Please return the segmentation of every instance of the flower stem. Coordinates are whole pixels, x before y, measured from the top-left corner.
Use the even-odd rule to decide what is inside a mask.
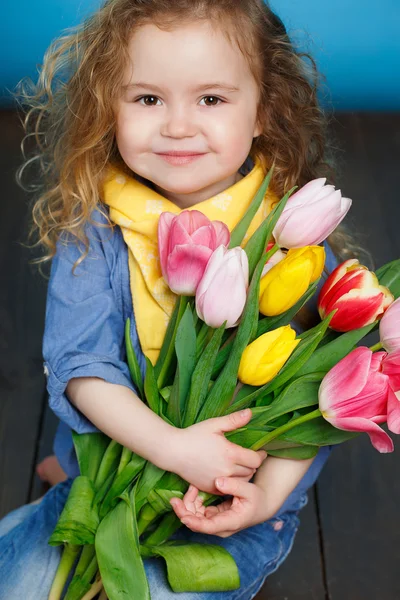
[[[65,544],[61,559],[47,600],[59,600],[71,569],[81,549],[81,545]]]
[[[166,379],[168,372],[170,366],[174,356],[175,350],[175,340],[177,329],[179,325],[181,319],[186,309],[187,304],[189,300],[187,296],[180,296],[178,302],[178,308],[176,321],[175,325],[169,345],[163,362],[159,373],[157,379],[158,388],[160,389],[166,385]]]
[[[81,600],[92,600],[103,588],[102,580],[100,578],[95,581],[89,591],[83,596]]]
[[[288,423],[269,432],[251,446],[251,449],[256,451],[262,448],[268,443],[279,436],[297,426],[308,421],[315,419],[323,415],[318,408],[317,410],[311,412],[298,418],[293,420]]]
[[[372,352],[382,349],[383,346],[382,345],[380,341],[379,342],[374,345],[373,345],[370,347],[369,348]]]

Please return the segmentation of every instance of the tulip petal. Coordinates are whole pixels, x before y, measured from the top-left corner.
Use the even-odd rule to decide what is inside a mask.
[[[377,294],[379,290],[377,285],[374,285],[374,281],[371,276],[372,274],[365,268],[362,267],[350,270],[342,276],[332,288],[329,293],[325,296],[324,301],[327,305],[327,310],[330,312],[334,308],[337,301],[339,299],[352,290],[370,290],[373,295]]]
[[[202,226],[196,230],[191,234],[191,240],[193,244],[205,246],[213,250],[216,245],[216,236],[214,228],[209,225],[205,225],[207,226]]]
[[[183,220],[179,220],[180,215],[172,221],[170,230],[169,234],[168,247],[168,252],[169,254],[173,251],[175,246],[180,245],[187,245],[192,244],[191,236],[189,234],[182,221]]]
[[[319,294],[318,305],[322,307],[326,313],[325,307],[328,300],[327,299],[328,293],[333,287],[350,269],[356,265],[359,265],[359,261],[356,259],[350,259],[340,264],[332,271],[323,285]]]
[[[334,417],[325,419],[338,429],[348,431],[363,432],[367,433],[370,438],[371,442],[375,449],[382,453],[388,453],[393,452],[394,448],[393,442],[389,435],[384,430],[371,420],[360,417],[353,417],[349,418],[343,417]]]
[[[236,258],[232,255],[229,259],[224,261],[206,289],[203,293],[196,296],[196,301],[200,306],[200,311],[208,325],[215,328],[219,327],[227,320],[226,328],[235,326],[243,311],[247,296],[247,287],[243,281],[240,264]]]
[[[394,392],[389,386],[387,409],[387,422],[389,430],[396,434],[400,434],[400,392]]]
[[[214,278],[219,270],[220,267],[223,262],[225,256],[228,251],[224,246],[219,246],[212,254],[210,259],[205,270],[202,278],[199,284],[196,294],[197,296],[201,296],[208,288]]]
[[[302,206],[304,203],[309,201],[309,198],[313,198],[317,192],[322,189],[326,182],[326,178],[319,178],[312,180],[306,184],[292,195],[288,200],[284,210],[295,207]]]
[[[331,329],[343,332],[353,330],[364,326],[374,322],[379,317],[382,312],[382,307],[383,294],[379,293],[368,298],[357,295],[357,291],[354,294],[350,292],[344,296],[334,305],[332,309],[338,309],[337,313],[335,314],[330,322]]]
[[[359,347],[351,352],[341,360],[326,374],[321,383],[318,394],[320,410],[326,412],[330,412],[335,410],[337,406],[339,396],[341,402],[357,396],[364,388],[367,382],[369,373],[372,353],[370,349],[366,347]]]
[[[399,350],[387,355],[382,362],[382,372],[389,378],[389,382],[391,389],[395,392],[400,391],[400,350]]]
[[[342,206],[340,191],[336,191],[317,202],[311,202],[292,211],[287,218],[287,215],[284,216],[284,225],[278,234],[277,240],[280,246],[290,248],[296,248],[307,245],[316,245],[328,237],[332,232],[344,218],[350,208],[351,204],[350,200]]]
[[[163,277],[167,282],[167,274],[166,270],[169,244],[169,234],[172,222],[176,216],[170,212],[166,211],[160,214],[158,225],[158,250],[160,259],[160,263]]]
[[[228,247],[230,242],[230,233],[229,229],[226,224],[220,221],[216,220],[211,222],[211,226],[214,228],[216,235],[216,241],[214,249],[221,245]]]
[[[167,270],[168,277],[167,282],[171,290],[176,293],[182,295],[194,295],[203,275],[212,252],[209,248],[192,244],[176,245],[168,257]]]
[[[389,352],[395,352],[396,350],[400,350],[400,298],[399,298],[393,302],[385,312],[380,322],[379,329],[380,340],[384,348]]]
[[[197,210],[190,210],[188,209],[181,212],[178,217],[178,220],[181,225],[187,232],[191,236],[195,231],[201,227],[206,226],[211,224],[211,221],[201,212]]]

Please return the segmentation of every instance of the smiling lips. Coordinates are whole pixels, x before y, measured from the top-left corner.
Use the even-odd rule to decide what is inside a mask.
[[[193,162],[197,159],[204,155],[206,153],[201,153],[193,151],[171,151],[167,153],[155,153],[170,164],[178,166],[183,165],[189,164]]]

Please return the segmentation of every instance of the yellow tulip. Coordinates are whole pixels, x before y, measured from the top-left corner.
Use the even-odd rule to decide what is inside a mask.
[[[262,335],[249,345],[243,352],[239,367],[238,378],[243,383],[256,386],[260,386],[272,380],[280,370],[292,353],[300,341],[300,339],[295,340],[296,333],[289,324],[268,332]]]
[[[283,313],[292,307],[308,289],[309,285],[319,278],[323,270],[325,262],[325,250],[323,246],[307,246],[302,248],[290,249],[284,259],[270,269],[262,278],[260,282],[259,307],[261,313],[267,316],[275,316]]]

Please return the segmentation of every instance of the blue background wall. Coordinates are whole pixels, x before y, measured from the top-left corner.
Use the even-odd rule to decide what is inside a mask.
[[[321,100],[324,104],[333,105],[340,110],[400,110],[400,0],[335,0],[330,2],[322,0],[272,0],[272,6],[281,17],[293,38],[303,49],[311,51],[317,61],[318,66],[327,79]],[[0,34],[0,76],[1,104],[11,104],[7,89],[13,89],[17,82],[26,75],[35,76],[36,65],[40,64],[48,44],[66,28],[75,24],[99,5],[100,0],[17,0],[13,2],[9,0],[7,9],[3,10]]]

